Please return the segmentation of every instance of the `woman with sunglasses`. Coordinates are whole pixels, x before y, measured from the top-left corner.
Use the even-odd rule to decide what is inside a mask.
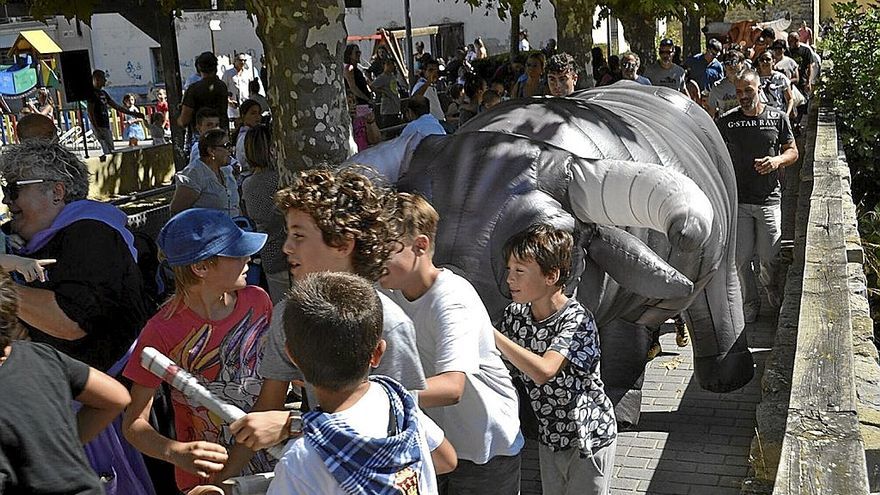
[[[52,264],[42,267],[42,273],[33,272],[22,279],[17,289],[19,300],[17,315],[32,341],[46,344],[113,377],[120,373],[128,350],[147,320],[148,308],[132,232],[126,228],[127,216],[115,206],[86,199],[89,189],[89,171],[85,164],[75,155],[56,142],[43,139],[33,139],[17,144],[6,145],[0,156],[0,171],[3,200],[12,218],[7,225],[15,254],[38,260],[57,260]],[[151,482],[139,454],[121,441],[119,431],[111,427],[100,433],[100,438],[85,447],[95,473],[112,476],[119,493],[142,495],[153,492]]]
[[[190,208],[210,208],[224,211],[232,218],[240,215],[240,197],[230,161],[233,145],[229,141],[227,133],[220,129],[214,129],[205,133],[201,138],[198,145],[200,157],[192,162],[175,176],[175,192],[170,205],[171,216]]]
[[[773,69],[773,60],[772,56],[769,52],[765,52],[757,58],[757,71],[760,77],[761,87],[762,91],[761,98],[767,105],[775,107],[783,111],[791,117],[794,106],[794,102],[790,80],[782,73]]]

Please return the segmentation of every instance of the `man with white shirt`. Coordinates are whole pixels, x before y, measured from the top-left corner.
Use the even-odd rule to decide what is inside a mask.
[[[251,72],[245,70],[247,67],[247,54],[243,53],[239,53],[235,57],[232,68],[228,69],[224,74],[222,80],[227,86],[230,96],[228,116],[231,119],[238,117],[238,106],[245,100],[249,98],[250,93],[249,88],[249,84],[252,78]]]
[[[423,96],[413,96],[406,101],[404,105],[404,115],[408,123],[401,132],[401,136],[408,136],[412,134],[418,134],[423,137],[429,135],[445,135],[446,133],[443,127],[430,111],[432,106],[429,100]]]
[[[415,84],[411,92],[412,96],[423,96],[430,101],[430,112],[437,120],[441,122],[445,121],[445,114],[439,99],[435,84],[439,77],[439,63],[433,59],[423,61],[424,71],[424,76],[419,79]]]

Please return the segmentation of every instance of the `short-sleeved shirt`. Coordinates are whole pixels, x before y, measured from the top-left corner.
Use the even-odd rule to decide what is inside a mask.
[[[423,95],[430,101],[430,113],[439,121],[445,121],[445,114],[436,89],[432,84]],[[412,89],[412,94],[415,94],[423,85],[427,84],[427,80],[424,78],[420,78],[415,84]]]
[[[389,74],[383,73],[375,78],[372,84],[373,88],[381,97],[381,101],[380,115],[396,115],[400,113],[400,98],[398,90],[398,82],[395,74]]]
[[[722,116],[718,123],[719,130],[726,144],[733,163],[737,185],[739,204],[774,205],[780,202],[778,170],[761,176],[754,168],[754,159],[766,156],[776,156],[780,154],[781,147],[794,141],[794,136],[787,115],[782,111],[765,104],[763,111],[758,116],[747,116],[738,108]]]
[[[710,62],[706,61],[704,54],[698,54],[685,59],[685,67],[690,71],[690,75],[699,85],[702,92],[710,89],[714,83],[722,78],[724,73],[723,68],[718,60],[714,59]]]
[[[677,64],[673,64],[668,68],[663,68],[659,63],[648,66],[646,70],[645,75],[654,86],[663,86],[678,91],[683,91],[685,87],[686,70]]]
[[[600,356],[598,333],[593,316],[574,299],[569,299],[565,306],[549,317],[540,321],[533,321],[530,305],[513,303],[505,309],[500,331],[521,347],[540,355],[552,350],[559,353],[568,360],[556,376],[543,385],[536,384],[528,375],[521,373],[533,409],[537,416],[541,443],[554,451],[577,448],[585,452],[598,449],[612,443],[617,433],[613,404],[605,393],[599,370]]]
[[[219,168],[223,177],[222,183],[216,173],[212,170],[200,159],[192,160],[181,172],[176,173],[177,185],[186,187],[198,193],[198,197],[192,207],[197,208],[206,208],[224,211],[231,217],[240,216],[240,198],[236,181],[231,166],[226,166]]]
[[[798,64],[794,60],[787,56],[783,56],[779,61],[774,63],[774,70],[780,71],[787,77],[791,80],[795,77],[794,76],[798,71]]]
[[[762,100],[769,105],[784,111],[787,107],[787,102],[785,98],[786,91],[790,86],[790,81],[782,72],[772,71],[769,76],[761,76],[761,92]]]
[[[798,65],[801,76],[801,80],[800,83],[802,84],[807,82],[805,78],[807,71],[811,64],[818,62],[813,51],[810,47],[804,44],[799,44],[798,48],[794,49],[790,49],[790,53],[791,57]]]
[[[731,110],[739,105],[737,97],[735,84],[728,79],[725,78],[715,83],[710,91],[708,101],[709,107],[717,109],[716,115],[721,115]]]
[[[140,358],[143,348],[148,346],[156,349],[192,375],[220,399],[249,412],[258,396],[262,385],[262,379],[258,372],[263,353],[273,306],[267,294],[260,287],[249,286],[236,292],[237,298],[233,312],[220,321],[206,320],[185,306],[177,310],[170,318],[166,318],[166,308],[162,309],[149,321],[138,339],[136,349],[123,374],[137,384],[149,388],[157,388],[162,380],[141,365]],[[233,443],[233,437],[223,421],[204,407],[191,401],[180,392],[173,390],[172,394],[177,440],[182,442],[207,441],[229,446]],[[274,467],[264,452],[259,452],[243,472],[249,474],[269,471]],[[175,472],[178,487],[185,491],[199,483],[198,477],[178,468]]]
[[[465,374],[465,386],[459,403],[450,406],[429,408],[424,411],[445,431],[460,458],[482,465],[496,456],[515,456],[523,445],[518,416],[518,400],[510,375],[495,345],[493,325],[479,295],[469,281],[443,268],[427,292],[412,302],[407,300],[400,291],[393,291],[390,296],[412,319],[416,329],[418,353],[427,377],[449,372],[460,372]]]
[[[110,124],[108,106],[108,101],[110,97],[104,89],[94,89],[89,95],[87,103],[90,114],[93,119],[91,123],[94,127],[103,128],[109,128]]]
[[[262,268],[269,274],[287,271],[289,266],[282,250],[286,237],[284,217],[275,205],[273,200],[275,192],[278,190],[279,178],[277,170],[271,169],[257,171],[243,180],[242,187],[242,196],[247,214],[254,222],[258,231],[268,234],[268,240],[260,252]]]
[[[26,342],[13,342],[11,354],[0,367],[0,479],[0,493],[9,495],[52,494],[103,495],[104,491],[98,477],[89,464],[79,439],[76,415],[72,408],[72,400],[81,394],[86,385],[90,371],[86,364],[73,359],[45,344]]]
[[[378,292],[383,312],[383,338],[386,342],[387,346],[379,366],[371,370],[373,374],[389,376],[400,383],[409,391],[423,390],[427,387],[424,372],[418,355],[415,330],[412,322],[399,306],[382,293]],[[302,375],[285,353],[286,339],[283,326],[283,315],[285,302],[281,301],[276,306],[266,348],[265,358],[262,362],[260,372],[264,378],[282,381],[289,381],[303,379]]]
[[[184,94],[182,104],[192,109],[193,113],[193,118],[189,124],[190,131],[194,131],[195,127],[195,116],[200,109],[204,107],[209,107],[214,109],[220,117],[220,129],[229,129],[227,112],[228,102],[228,89],[225,83],[218,78],[212,77],[203,78],[189,86]]]
[[[101,221],[83,219],[63,228],[43,247],[30,255],[37,259],[57,259],[56,263],[47,267],[47,280],[31,282],[28,286],[52,291],[59,307],[67,317],[76,322],[86,335],[80,339],[68,340],[57,338],[26,324],[32,340],[49,344],[68,355],[102,371],[106,371],[124,355],[148,318],[141,273],[128,246],[120,233]]]

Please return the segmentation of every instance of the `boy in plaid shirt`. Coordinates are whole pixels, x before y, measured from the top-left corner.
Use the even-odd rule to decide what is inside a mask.
[[[570,233],[545,225],[536,225],[508,240],[503,251],[509,271],[507,279],[513,301],[505,310],[500,332],[495,330],[496,345],[506,359],[520,371],[539,425],[539,455],[543,492],[557,494],[609,494],[616,442],[616,423],[612,403],[605,393],[599,373],[600,354],[597,328],[591,314],[574,299],[570,299],[562,292],[570,273],[573,242]]]
[[[302,436],[289,443],[285,454],[276,466],[274,478],[267,495],[298,494],[437,494],[436,474],[454,470],[457,455],[440,428],[419,410],[412,395],[393,379],[383,376],[369,376],[370,369],[378,366],[386,346],[382,336],[382,307],[376,291],[365,279],[348,273],[317,272],[298,282],[289,293],[283,317],[287,353],[314,389],[320,407],[302,416]]]

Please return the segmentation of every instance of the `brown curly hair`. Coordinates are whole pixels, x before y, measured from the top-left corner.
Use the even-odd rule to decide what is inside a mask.
[[[14,340],[18,340],[24,337],[23,327],[20,325],[17,314],[18,310],[19,300],[18,294],[16,288],[17,284],[4,272],[0,271],[0,356],[2,356],[5,348]]]
[[[328,246],[339,247],[349,239],[355,240],[352,263],[355,273],[371,281],[376,281],[386,273],[385,264],[395,249],[399,236],[395,223],[391,221],[394,215],[393,198],[384,187],[375,182],[359,171],[367,171],[363,166],[353,166],[339,170],[317,169],[300,172],[293,184],[279,191],[275,196],[276,205],[284,212],[293,209],[309,214],[321,231],[323,240]]]

